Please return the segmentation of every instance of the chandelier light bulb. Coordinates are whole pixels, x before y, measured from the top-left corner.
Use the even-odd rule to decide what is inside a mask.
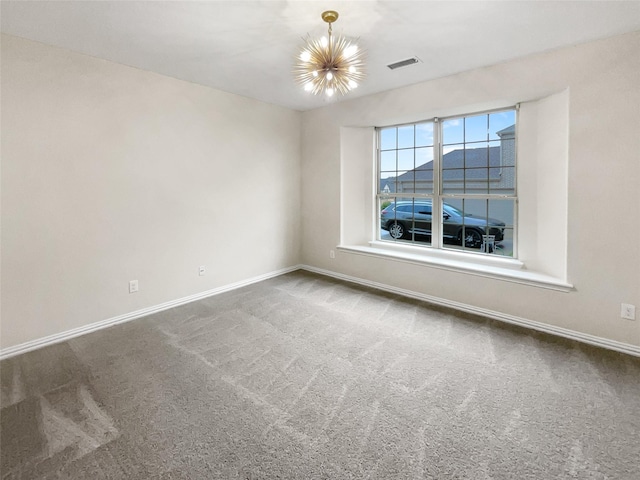
[[[322,19],[328,24],[328,35],[314,38],[308,35],[305,41],[305,45],[299,50],[294,69],[296,80],[300,83],[304,90],[315,95],[323,93],[330,97],[337,93],[343,95],[357,87],[364,77],[364,60],[365,52],[352,41],[341,35],[332,36],[332,23],[338,19],[339,13],[330,10],[322,13]]]

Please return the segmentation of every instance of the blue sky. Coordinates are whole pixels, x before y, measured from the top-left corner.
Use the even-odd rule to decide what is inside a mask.
[[[429,121],[412,125],[384,128],[380,130],[381,161],[381,178],[394,177],[425,163],[433,159],[433,123]],[[515,110],[509,110],[486,114],[448,119],[442,121],[443,139],[443,154],[458,149],[465,148],[479,148],[491,146],[499,146],[499,138],[497,132],[514,124],[516,120]]]

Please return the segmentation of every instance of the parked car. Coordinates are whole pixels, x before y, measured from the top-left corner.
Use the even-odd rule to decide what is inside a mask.
[[[464,237],[464,246],[472,248],[480,248],[483,241],[483,235],[493,235],[496,243],[502,241],[504,237],[505,223],[497,219],[477,217],[470,214],[466,214],[451,205],[443,203],[443,240],[463,244]],[[380,225],[382,229],[389,231],[390,236],[395,239],[410,238],[411,234],[429,236],[431,235],[432,205],[430,201],[401,201],[390,204],[381,211],[381,220]]]

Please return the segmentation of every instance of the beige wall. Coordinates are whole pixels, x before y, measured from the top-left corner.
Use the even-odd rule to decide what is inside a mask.
[[[620,319],[620,303],[640,304],[640,116],[638,108],[640,104],[640,31],[630,34],[521,59],[322,108],[303,113],[302,218],[302,263],[323,269],[455,302],[636,346],[640,345],[640,322]],[[346,235],[340,231],[341,220],[351,215],[346,210],[371,202],[371,195],[345,207],[347,183],[341,176],[357,170],[351,162],[359,162],[363,177],[371,178],[372,160],[341,155],[357,136],[348,133],[358,127],[380,126],[510,106],[521,101],[537,105],[526,114],[544,130],[544,112],[555,111],[554,123],[563,131],[549,143],[542,135],[532,139],[529,133],[526,144],[537,151],[533,156],[528,148],[519,160],[539,163],[522,165],[532,176],[519,177],[519,187],[528,191],[524,213],[531,221],[529,249],[525,250],[530,264],[544,273],[566,278],[576,289],[567,293],[396,261],[386,258],[375,258],[339,250],[334,260],[328,254],[343,240],[363,243],[361,236],[350,227]],[[564,217],[565,231],[559,231],[557,248],[550,257],[540,258],[540,253],[554,247],[541,225],[558,225],[558,219]],[[543,177],[554,160],[546,157],[555,153],[562,162],[552,179]],[[559,210],[549,217],[540,214],[553,208],[548,195],[558,195]],[[373,182],[365,187],[355,186],[359,195],[367,188],[373,189]],[[362,233],[371,236],[371,228],[363,222]]]
[[[297,265],[299,257],[300,154],[300,113],[147,72],[9,36],[2,36],[2,310],[1,347],[5,348]],[[128,294],[128,281],[139,279],[140,292]],[[198,276],[198,266],[206,265],[206,276]]]

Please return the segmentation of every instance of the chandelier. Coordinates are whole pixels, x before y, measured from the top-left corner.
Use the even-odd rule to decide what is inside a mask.
[[[343,95],[358,86],[358,82],[364,78],[364,53],[355,42],[350,41],[342,36],[333,37],[332,32],[332,23],[338,19],[339,14],[335,11],[324,11],[321,18],[329,24],[328,31],[328,37],[322,37],[318,39],[313,39],[308,35],[305,41],[305,45],[299,55],[294,71],[297,81],[303,86],[305,90],[316,95],[323,92],[330,97],[337,92]]]

